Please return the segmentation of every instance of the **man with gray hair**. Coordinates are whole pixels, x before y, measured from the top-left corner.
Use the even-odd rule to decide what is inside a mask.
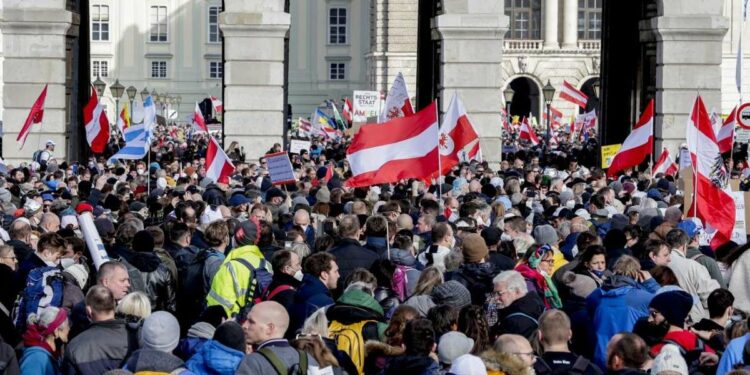
[[[531,340],[538,326],[538,319],[544,311],[544,305],[536,292],[529,293],[526,281],[518,271],[502,271],[493,279],[494,289],[493,296],[497,309],[497,323],[493,328],[494,334],[519,334]]]

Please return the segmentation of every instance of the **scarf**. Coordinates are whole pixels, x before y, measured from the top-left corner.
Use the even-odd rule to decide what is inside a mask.
[[[22,335],[24,345],[27,347],[32,347],[36,346],[44,349],[50,353],[55,359],[58,359],[60,355],[60,350],[59,346],[55,351],[46,341],[46,337],[53,334],[55,330],[61,326],[67,319],[67,310],[60,308],[55,319],[46,327],[36,324],[32,324],[28,326],[26,331]]]
[[[550,276],[538,271],[537,269],[542,260],[547,253],[553,252],[553,249],[547,245],[542,245],[529,256],[528,264],[519,264],[515,269],[526,279],[534,280],[538,290],[542,291],[544,296],[544,301],[546,309],[553,308],[562,308],[562,303],[558,291]]]

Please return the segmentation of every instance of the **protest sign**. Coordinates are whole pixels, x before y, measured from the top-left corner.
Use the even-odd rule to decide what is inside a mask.
[[[368,121],[368,118],[377,117],[379,113],[379,106],[380,94],[376,91],[353,91],[353,123],[364,123]]]
[[[612,145],[605,145],[601,146],[601,152],[602,168],[604,169],[609,168],[614,157],[620,149],[622,145],[620,144],[614,144]]]
[[[281,153],[268,154],[264,156],[267,162],[269,174],[272,184],[277,185],[281,185],[295,183],[296,179],[294,174],[292,165],[288,154],[284,152],[279,152]]]
[[[299,154],[301,150],[306,150],[309,152],[311,144],[312,143],[308,140],[300,139],[291,139],[290,145],[289,152],[295,154]]]

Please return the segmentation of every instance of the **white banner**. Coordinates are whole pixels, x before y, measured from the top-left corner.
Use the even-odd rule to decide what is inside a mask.
[[[376,91],[353,91],[353,122],[358,123],[366,123],[368,118],[377,117],[379,114],[379,106],[380,94]]]
[[[732,190],[731,195],[734,200],[735,206],[735,224],[732,233],[731,240],[739,245],[743,245],[747,242],[747,238],[745,220],[745,207],[744,192],[740,191],[736,192]],[[709,245],[714,233],[708,233],[708,230],[701,230],[700,243],[703,247]]]
[[[301,150],[305,150],[310,151],[311,141],[307,140],[297,139],[291,139],[289,152],[295,154],[300,154]]]

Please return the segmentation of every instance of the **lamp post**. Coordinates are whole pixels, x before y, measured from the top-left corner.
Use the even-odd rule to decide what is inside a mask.
[[[182,99],[180,95],[177,95],[175,98],[176,107],[176,111],[178,115],[178,119],[179,117],[179,108]]]
[[[106,86],[106,82],[102,81],[98,75],[97,74],[97,78],[93,83],[93,87],[94,85],[98,97],[101,97],[104,90]]]
[[[116,109],[114,119],[115,117],[115,124],[117,124],[117,119],[119,115],[119,101],[124,92],[125,88],[122,84],[119,83],[119,79],[116,79],[116,83],[110,86],[110,91],[116,102]]]
[[[510,126],[512,121],[511,108],[512,100],[514,95],[514,91],[510,86],[510,82],[507,87],[503,92],[505,101],[506,111],[506,119],[508,126]]]
[[[551,134],[551,117],[550,113],[551,109],[551,105],[555,92],[555,88],[551,84],[549,80],[542,90],[546,106],[547,121],[547,125],[546,138],[544,147],[544,151],[545,155],[550,140]]]
[[[133,102],[136,94],[137,94],[137,88],[131,85],[125,90],[127,94],[130,106],[130,116],[132,122],[132,120]]]
[[[144,88],[140,93],[140,94],[142,101],[146,101],[145,100],[150,94],[147,88],[145,86]]]

